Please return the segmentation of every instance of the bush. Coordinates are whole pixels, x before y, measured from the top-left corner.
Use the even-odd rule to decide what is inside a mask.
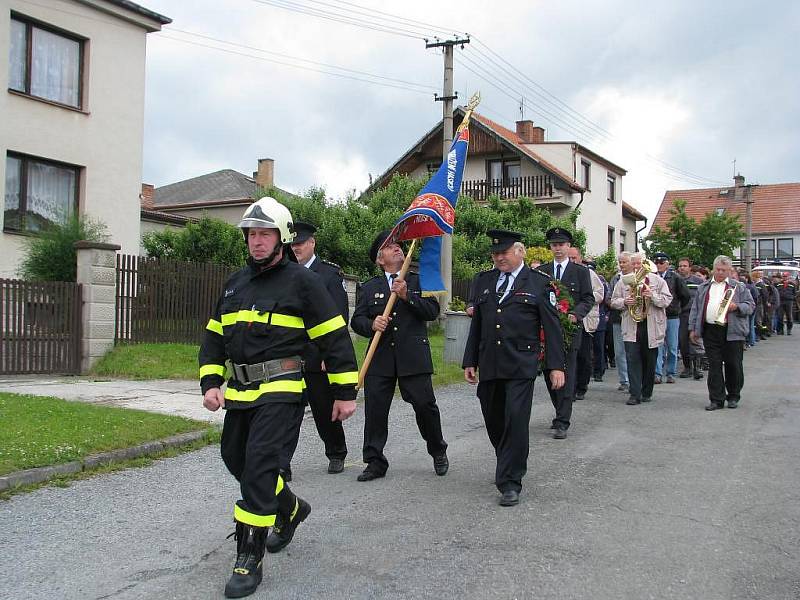
[[[18,274],[23,279],[33,281],[56,281],[75,282],[77,277],[77,255],[74,244],[82,240],[98,242],[107,241],[106,226],[102,223],[83,216],[71,216],[65,224],[52,225],[44,229],[34,237],[28,239],[22,262]]]
[[[244,266],[247,255],[247,248],[241,230],[237,227],[218,219],[203,216],[197,223],[189,223],[181,230],[167,229],[146,234],[142,239],[142,244],[149,256],[153,257],[201,263],[211,263],[234,268]]]

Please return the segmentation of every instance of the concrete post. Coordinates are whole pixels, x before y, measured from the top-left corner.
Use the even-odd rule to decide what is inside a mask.
[[[81,347],[82,353],[81,374],[88,373],[95,362],[114,346],[116,317],[115,297],[116,293],[116,252],[122,247],[114,244],[84,241],[75,242],[77,257],[77,283],[82,284],[82,334]]]

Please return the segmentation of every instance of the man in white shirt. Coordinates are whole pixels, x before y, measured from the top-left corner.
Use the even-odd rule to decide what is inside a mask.
[[[749,332],[749,315],[753,313],[755,305],[751,294],[742,283],[731,279],[729,274],[732,267],[731,258],[719,255],[714,261],[712,278],[700,285],[692,305],[689,320],[690,339],[695,343],[702,338],[709,363],[707,384],[709,392],[709,404],[705,409],[711,411],[723,408],[727,399],[729,408],[737,408],[744,381],[742,358],[744,342]],[[726,293],[732,295],[726,312]]]

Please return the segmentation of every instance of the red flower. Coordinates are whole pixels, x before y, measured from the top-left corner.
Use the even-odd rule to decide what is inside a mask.
[[[565,314],[568,313],[569,309],[569,302],[565,299],[563,299],[558,302],[557,306],[559,311]]]

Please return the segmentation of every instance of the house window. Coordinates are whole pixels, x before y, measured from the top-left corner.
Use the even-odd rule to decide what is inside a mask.
[[[590,190],[590,181],[591,163],[585,160],[581,160],[581,184],[586,190]]]
[[[778,238],[777,241],[777,259],[789,259],[793,258],[793,238]]]
[[[725,208],[723,207],[717,207],[715,210],[717,216],[721,216],[724,214]]]
[[[626,235],[627,231],[621,230],[619,236],[620,234],[619,251],[623,253],[626,249]]]
[[[81,71],[83,48],[82,40],[12,15],[9,58],[9,89],[69,106],[81,108]]]
[[[771,259],[775,257],[774,244],[774,239],[758,239],[758,259]]]
[[[521,166],[519,160],[494,160],[488,162],[487,167],[488,173],[488,177],[493,187],[509,186],[511,180],[521,177]]]
[[[608,192],[608,200],[612,202],[616,202],[616,177],[610,173],[607,174]]]
[[[5,231],[36,232],[51,224],[64,224],[77,210],[78,188],[80,168],[17,154],[8,154],[6,160],[4,219],[3,227]]]
[[[608,228],[608,242],[607,247],[609,248],[613,248],[615,244],[615,228],[610,226]]]

